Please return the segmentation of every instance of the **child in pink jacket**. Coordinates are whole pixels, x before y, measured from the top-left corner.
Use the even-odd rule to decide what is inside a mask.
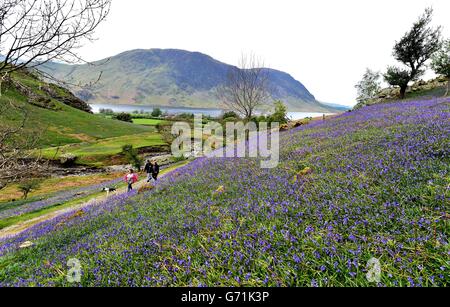
[[[133,169],[130,169],[128,174],[124,177],[124,181],[128,184],[128,192],[132,191],[133,189],[132,185],[138,181],[138,177],[137,174],[134,173]]]

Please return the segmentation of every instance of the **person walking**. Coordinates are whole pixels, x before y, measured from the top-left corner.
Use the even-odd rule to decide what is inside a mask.
[[[138,181],[138,177],[137,174],[134,173],[133,169],[130,169],[128,174],[124,177],[125,182],[128,184],[128,192],[129,192],[133,190],[133,186],[132,185]]]
[[[160,168],[157,162],[156,161],[155,159],[153,162],[152,168],[153,166],[152,175],[152,176],[155,182],[156,182],[160,171]]]
[[[144,170],[146,172],[147,176],[147,183],[148,183],[152,180],[153,166],[153,165],[148,159],[145,165]]]

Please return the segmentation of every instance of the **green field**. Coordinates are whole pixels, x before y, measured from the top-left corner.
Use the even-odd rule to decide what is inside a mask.
[[[123,146],[129,144],[136,148],[154,147],[167,145],[161,136],[161,135],[155,132],[147,132],[149,133],[144,133],[105,139],[90,143],[73,144],[60,147],[54,147],[43,149],[40,153],[46,158],[50,159],[57,158],[62,155],[70,153],[78,157],[77,163],[86,165],[99,166],[108,164],[108,158],[120,154]]]
[[[148,126],[155,126],[159,124],[164,122],[164,120],[154,119],[138,118],[134,118],[133,121],[134,124]]]

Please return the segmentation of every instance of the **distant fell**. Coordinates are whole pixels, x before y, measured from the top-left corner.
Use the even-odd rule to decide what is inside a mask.
[[[137,104],[172,107],[220,108],[224,107],[215,95],[217,87],[224,83],[227,73],[233,66],[220,62],[205,54],[174,49],[158,49],[142,50],[138,49],[125,52],[107,59],[95,62],[94,65],[70,65],[55,63],[48,63],[43,68],[46,72],[58,78],[73,84],[87,84],[97,79],[101,73],[100,81],[89,87],[81,90],[77,88],[71,88],[78,97],[90,103]],[[273,100],[282,100],[291,111],[319,112],[334,112],[338,110],[333,106],[319,103],[303,84],[287,73],[273,69],[268,69],[270,87]],[[266,109],[271,108],[270,104],[263,107]]]

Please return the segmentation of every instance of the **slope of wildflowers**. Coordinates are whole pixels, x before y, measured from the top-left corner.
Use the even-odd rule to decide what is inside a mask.
[[[118,196],[86,209],[80,214],[69,214],[39,225],[23,234],[0,242],[0,286],[70,286],[66,279],[67,261],[72,258],[80,259],[82,267],[81,286],[378,286],[448,286],[450,282],[450,220],[450,99],[375,105],[322,122],[286,132],[281,137],[281,160],[278,169],[262,170],[255,159],[199,159],[163,178],[156,190],[140,195]],[[380,259],[382,273],[380,283],[370,283],[366,277],[368,261],[372,258]],[[29,239],[35,246],[19,250],[19,245]],[[222,185],[221,193],[213,193]]]

